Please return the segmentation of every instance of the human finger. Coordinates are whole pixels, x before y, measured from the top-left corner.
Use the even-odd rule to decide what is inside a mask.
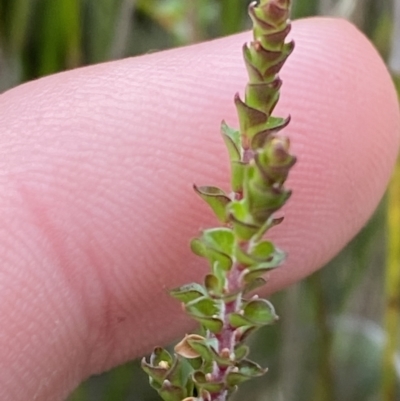
[[[220,120],[224,118],[233,126],[237,121],[231,96],[247,82],[240,50],[241,44],[250,39],[247,33],[195,46],[74,70],[23,85],[0,97],[2,135],[0,168],[2,172],[0,247],[3,265],[0,272],[2,335],[0,339],[0,398],[18,400],[32,399],[60,400],[83,378],[134,357],[157,343],[165,343],[186,329],[188,324],[175,301],[169,299],[166,289],[200,278],[206,270],[205,262],[190,254],[187,241],[201,229],[215,224],[211,214],[191,191],[192,183],[228,186],[228,159],[218,132]],[[286,221],[274,231],[274,241],[291,255],[286,265],[272,274],[267,290],[274,291],[302,278],[329,260],[364,224],[383,194],[398,148],[399,116],[396,96],[383,63],[368,41],[353,27],[342,21],[316,19],[295,22],[293,32],[297,47],[281,74],[285,83],[277,114],[293,116],[287,131],[299,161],[288,183],[295,193],[285,209]]]

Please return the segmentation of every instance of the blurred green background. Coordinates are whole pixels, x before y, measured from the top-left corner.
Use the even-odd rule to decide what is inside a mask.
[[[234,400],[269,401],[400,401],[400,356],[399,322],[400,288],[400,178],[399,167],[388,194],[366,227],[341,253],[322,270],[300,283],[271,297],[282,318],[278,324],[261,331],[252,338],[254,358],[271,370],[265,377],[242,387]],[[24,81],[66,69],[196,42],[240,31],[250,26],[246,11],[248,0],[0,0],[0,91],[4,90]],[[355,22],[376,45],[398,82],[400,74],[400,0],[298,0],[293,2],[293,19],[317,14],[340,16]],[[148,385],[146,377],[135,360],[104,375],[91,378],[70,396],[69,401],[155,401],[159,397]]]

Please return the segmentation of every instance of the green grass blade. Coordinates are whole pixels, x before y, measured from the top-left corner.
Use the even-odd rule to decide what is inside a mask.
[[[65,44],[65,60],[67,68],[73,68],[79,66],[81,62],[81,0],[58,0],[62,33],[63,40]]]
[[[8,41],[8,45],[10,50],[15,56],[20,57],[27,35],[29,21],[32,9],[32,2],[24,0],[15,0],[10,3],[10,8],[9,13],[10,13],[8,33],[9,37]]]
[[[397,378],[395,364],[395,356],[399,347],[400,327],[400,161],[399,159],[389,188],[387,217],[388,231],[387,264],[386,269],[385,298],[385,314],[384,318],[386,335],[386,340],[383,359],[382,401],[394,401],[399,399],[400,394],[396,395],[397,389]]]
[[[242,0],[221,0],[221,11],[220,15],[225,16],[221,20],[221,26],[222,34],[225,35],[232,34],[238,32],[241,28],[243,17],[247,8],[247,2]]]

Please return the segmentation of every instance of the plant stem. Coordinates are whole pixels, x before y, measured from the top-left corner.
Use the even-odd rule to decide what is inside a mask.
[[[328,313],[323,291],[323,285],[321,279],[321,273],[319,271],[309,278],[316,298],[316,321],[319,337],[319,344],[318,369],[319,373],[316,379],[316,386],[314,399],[317,401],[335,401],[335,391],[334,378],[331,360],[333,339],[332,332],[328,324]]]
[[[224,307],[221,312],[221,318],[224,322],[222,331],[218,334],[214,334],[208,331],[207,336],[208,339],[215,339],[217,343],[217,352],[221,355],[226,354],[233,355],[236,343],[235,335],[236,331],[231,325],[229,321],[229,314],[236,312],[240,312],[242,304],[243,291],[239,291],[242,286],[240,278],[241,274],[245,267],[236,262],[233,265],[227,277],[226,284],[227,294],[236,294],[235,299],[224,302]],[[229,368],[223,368],[214,361],[213,372],[210,381],[220,382],[224,380],[230,370]],[[211,401],[226,401],[228,394],[227,388],[223,388],[221,391],[211,394]]]
[[[382,401],[394,401],[398,399],[398,394],[396,397],[396,381],[395,356],[399,345],[398,340],[400,333],[399,329],[400,325],[400,235],[399,227],[400,223],[400,160],[397,164],[389,189],[387,222],[388,226],[388,241],[386,271],[385,298],[385,313],[384,320],[386,336],[386,340],[383,357],[382,388]]]
[[[191,241],[192,251],[198,256],[206,258],[212,271],[205,277],[204,287],[197,283],[187,284],[171,291],[171,295],[181,301],[187,313],[200,322],[205,335],[188,335],[175,346],[176,359],[161,348],[156,348],[148,362],[143,359],[142,366],[150,376],[150,383],[166,401],[226,401],[240,383],[264,374],[266,370],[247,358],[248,347],[242,343],[249,333],[277,320],[274,308],[267,300],[259,299],[256,295],[249,299],[243,297],[247,292],[266,283],[262,277],[268,271],[279,266],[285,258],[285,254],[271,242],[263,239],[268,229],[282,222],[282,218],[275,218],[273,214],[284,205],[292,193],[284,185],[290,170],[297,160],[290,152],[290,140],[278,133],[290,123],[290,117],[284,118],[271,116],[278,101],[282,82],[279,77],[279,72],[294,47],[293,41],[285,42],[290,29],[289,12],[290,0],[262,0],[250,4],[249,13],[253,21],[253,40],[243,46],[243,54],[249,78],[243,101],[238,93],[233,99],[239,116],[239,129],[232,129],[224,121],[221,125],[221,130],[230,158],[232,174],[231,181],[231,194],[227,195],[222,189],[211,186],[194,186],[196,193],[209,204],[223,226],[203,230],[200,236]],[[188,359],[193,371],[189,377],[180,377],[181,361],[180,357]]]

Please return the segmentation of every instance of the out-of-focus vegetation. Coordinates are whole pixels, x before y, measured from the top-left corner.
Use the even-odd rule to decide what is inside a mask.
[[[270,373],[264,378],[245,386],[236,396],[236,400],[269,401],[396,401],[400,400],[399,304],[400,290],[400,173],[396,174],[389,193],[367,226],[338,256],[323,269],[306,280],[274,296],[274,302],[282,318],[279,324],[258,333],[253,340],[253,351],[259,362],[270,367]],[[248,0],[0,0],[0,90],[4,90],[24,81],[69,68],[177,46],[233,33],[245,29],[249,24],[246,13]],[[293,18],[319,14],[341,16],[355,22],[374,42],[400,83],[400,0],[296,0],[293,5]],[[158,395],[148,386],[146,376],[135,361],[103,375],[91,378],[71,395],[69,401],[156,401]],[[393,360],[393,354],[397,349],[397,359]]]

